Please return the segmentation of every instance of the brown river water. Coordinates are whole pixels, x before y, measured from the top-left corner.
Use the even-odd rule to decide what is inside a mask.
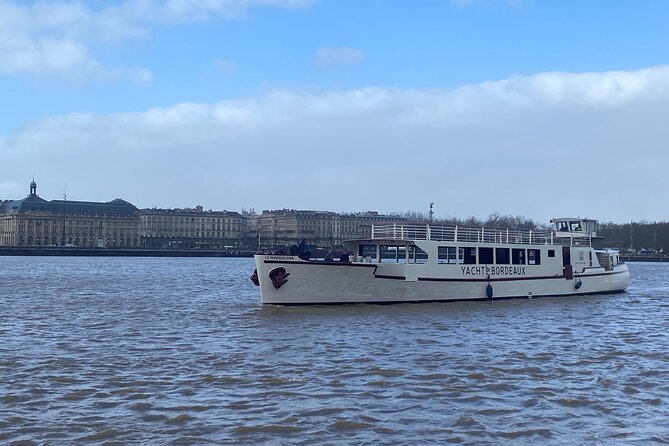
[[[471,444],[638,445],[669,444],[669,264],[630,263],[632,282],[626,293],[598,296],[420,304],[277,307],[260,305],[258,291],[248,279],[253,269],[252,259],[0,257],[0,445],[123,444]]]

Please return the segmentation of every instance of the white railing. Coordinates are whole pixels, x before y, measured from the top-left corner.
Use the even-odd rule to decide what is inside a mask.
[[[505,229],[476,228],[413,223],[411,224],[386,223],[372,225],[372,239],[409,240],[423,240],[457,242],[518,244],[585,245],[590,246],[591,242],[590,238],[574,238],[556,237],[554,231],[516,231]]]

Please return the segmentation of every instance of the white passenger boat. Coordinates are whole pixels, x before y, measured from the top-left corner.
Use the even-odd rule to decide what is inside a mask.
[[[628,286],[630,277],[627,265],[621,260],[617,250],[593,248],[593,240],[597,239],[597,221],[588,219],[562,218],[550,221],[556,226],[551,231],[515,231],[480,228],[476,229],[428,224],[389,224],[373,225],[372,239],[347,241],[346,245],[352,255],[340,261],[307,260],[295,255],[255,255],[256,270],[252,279],[260,286],[261,302],[265,304],[319,304],[420,302],[577,295],[621,292]]]

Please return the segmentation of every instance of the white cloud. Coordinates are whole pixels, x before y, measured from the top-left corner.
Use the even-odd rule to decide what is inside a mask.
[[[127,80],[137,83],[150,83],[152,79],[151,72],[145,68],[137,67],[106,67],[99,63],[88,51],[86,47],[76,41],[69,39],[36,38],[36,39],[17,42],[10,39],[0,40],[0,53],[4,62],[0,66],[0,74],[27,73],[42,77],[55,77],[64,81],[76,82],[93,80],[99,82],[105,82]]]
[[[305,94],[279,90],[258,98],[209,104],[188,103],[136,113],[64,115],[37,121],[0,140],[0,151],[3,155],[0,178],[26,185],[5,198],[22,197],[34,169],[42,197],[55,199],[65,182],[73,199],[110,199],[120,196],[140,206],[178,207],[199,204],[216,209],[292,207],[337,210],[391,210],[424,209],[433,200],[439,215],[484,217],[493,212],[517,214],[544,220],[560,215],[578,215],[617,221],[635,219],[668,220],[669,211],[654,203],[659,193],[669,190],[668,164],[669,66],[660,66],[642,70],[595,73],[545,73],[465,86],[452,90],[421,90],[373,88]]]
[[[149,82],[152,74],[144,67],[106,67],[93,55],[97,46],[126,39],[146,38],[149,34],[149,27],[153,24],[172,25],[218,18],[229,18],[244,14],[249,7],[260,6],[295,8],[309,6],[311,0],[128,0],[100,9],[92,9],[88,3],[76,0],[26,3],[8,0],[0,0],[0,74],[29,74],[73,81],[91,80],[95,81],[128,80],[135,82]]]
[[[359,49],[346,47],[328,47],[318,49],[315,61],[317,67],[324,68],[331,68],[361,64],[365,59],[366,55],[364,51]]]
[[[242,15],[250,8],[261,6],[295,9],[308,7],[312,4],[313,0],[149,0],[135,1],[127,0],[120,9],[129,17],[144,21],[145,20],[169,23],[182,23],[195,21],[208,20],[216,17],[231,18]]]
[[[239,69],[238,65],[233,62],[223,59],[217,57],[214,61],[214,65],[216,69],[224,74],[229,75],[233,75],[237,74]]]
[[[99,81],[110,81],[124,79],[136,82],[150,82],[150,73],[146,69],[134,67],[105,67],[91,53],[90,47],[92,43],[128,37],[136,37],[141,35],[142,31],[121,20],[112,18],[108,12],[96,14],[80,2],[42,2],[31,5],[25,5],[8,1],[0,1],[0,74],[29,74],[70,81],[92,80]]]

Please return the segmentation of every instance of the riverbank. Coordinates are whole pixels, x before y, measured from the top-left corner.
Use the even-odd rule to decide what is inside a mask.
[[[252,257],[254,253],[250,251],[239,251],[196,249],[189,250],[167,249],[131,248],[93,248],[71,247],[6,247],[0,247],[0,256],[89,256],[120,257],[124,256],[133,257]]]
[[[0,256],[86,256],[119,257],[125,256],[132,257],[239,257],[252,258],[255,252],[249,251],[214,250],[204,249],[162,249],[140,248],[94,248],[72,247],[58,247],[54,246],[44,247],[11,247],[5,246],[0,248]],[[669,256],[628,256],[622,255],[622,259],[627,262],[669,262]],[[321,257],[325,254],[316,249],[314,257]]]
[[[669,256],[628,256],[622,255],[621,257],[624,261],[629,262],[669,262]]]

